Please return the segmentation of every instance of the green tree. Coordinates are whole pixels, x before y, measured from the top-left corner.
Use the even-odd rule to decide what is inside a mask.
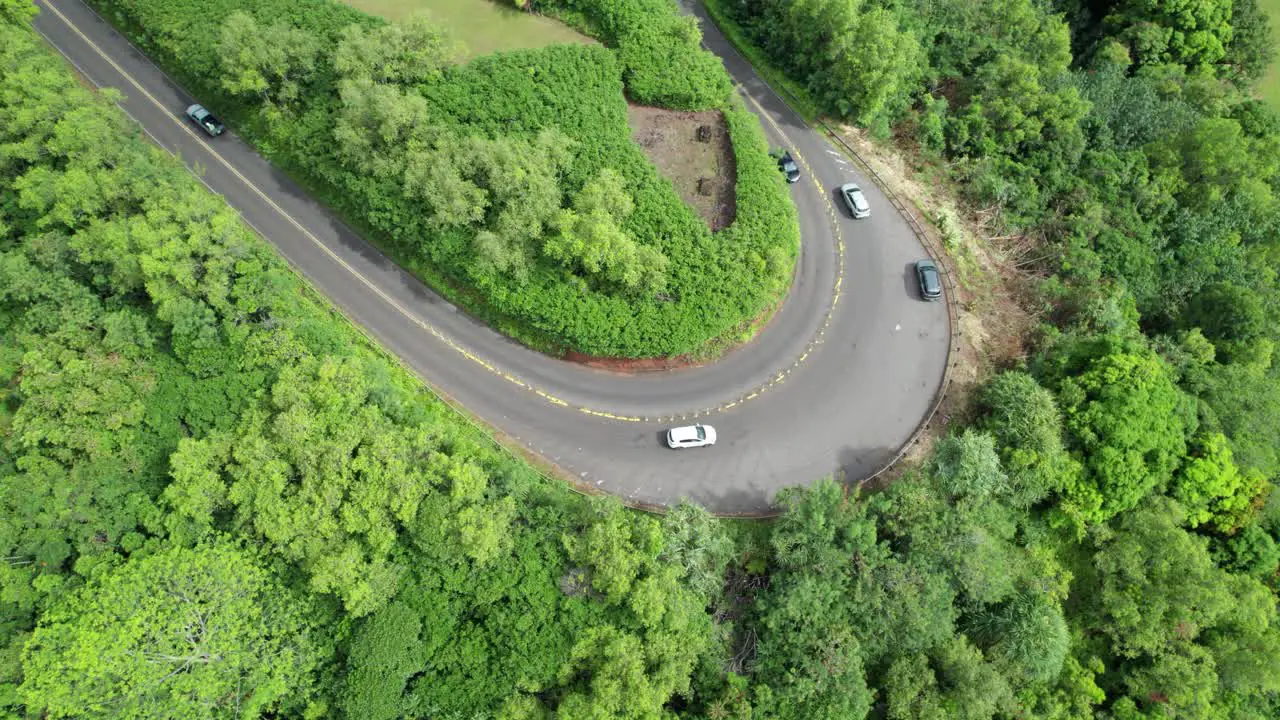
[[[1186,718],[1190,720],[1210,720],[1221,716],[1216,711],[1219,678],[1211,654],[1202,647],[1189,643],[1180,643],[1169,652],[1158,654],[1149,665],[1133,669],[1125,674],[1124,683],[1136,705],[1167,717]]]
[[[603,594],[607,602],[619,603],[630,593],[634,584],[646,566],[662,549],[661,525],[648,517],[632,515],[624,510],[616,499],[609,497],[591,498],[592,517],[580,533],[563,536],[563,542],[570,560],[588,569],[592,587]]]
[[[615,7],[605,3],[594,4],[607,19],[603,24],[611,27],[619,58],[624,67],[624,78],[629,96],[641,102],[677,109],[698,110],[724,106],[732,94],[732,85],[720,59],[701,46],[702,35],[695,18],[672,11],[671,6],[644,1]]]
[[[1280,621],[1274,592],[1255,578],[1234,575],[1229,577],[1228,585],[1234,601],[1216,625],[1205,633],[1204,644],[1212,654],[1223,689],[1237,694],[1274,696],[1280,689]]]
[[[592,498],[578,533],[561,536],[569,561],[587,572],[590,582],[609,612],[609,619],[584,628],[577,638],[567,660],[560,668],[558,681],[564,692],[556,708],[556,717],[571,718],[617,717],[658,718],[672,694],[688,695],[693,668],[713,646],[711,621],[705,611],[709,599],[682,585],[680,568],[660,562],[663,545],[661,526],[653,518],[624,511],[616,498]]]
[[[1213,564],[1205,541],[1181,528],[1182,512],[1173,501],[1158,498],[1118,518],[1114,535],[1101,542],[1092,560],[1100,582],[1097,596],[1104,620],[1099,629],[1111,638],[1114,652],[1121,657],[1158,656],[1176,644],[1195,639],[1204,629],[1213,625],[1233,603],[1224,573]]]
[[[1243,86],[1258,80],[1274,60],[1276,53],[1269,16],[1257,0],[1233,0],[1231,11],[1231,38],[1226,47],[1222,63],[1227,69],[1227,76]]]
[[[1261,337],[1267,329],[1267,318],[1261,301],[1252,290],[1237,285],[1221,283],[1207,286],[1191,299],[1182,321],[1188,326],[1200,328],[1205,337],[1224,350],[1229,350],[1233,343],[1246,343]]]
[[[1220,567],[1236,572],[1247,574],[1264,580],[1275,577],[1277,569],[1280,569],[1280,545],[1260,524],[1251,524],[1245,526],[1238,532],[1225,540],[1223,549],[1214,556]]]
[[[423,670],[427,660],[422,654],[421,620],[418,614],[404,602],[394,601],[364,621],[351,646],[343,705],[348,717],[376,720],[393,720],[405,716],[407,709],[402,696],[411,677]]]
[[[283,369],[271,392],[269,405],[247,412],[232,435],[215,434],[200,440],[184,440],[172,459],[174,482],[164,493],[174,511],[170,526],[196,536],[210,532],[228,510],[234,517],[236,526],[265,541],[269,548],[303,567],[310,579],[312,591],[337,593],[351,614],[358,617],[380,607],[395,592],[402,569],[392,560],[401,530],[413,521],[425,497],[437,486],[468,482],[471,466],[435,451],[426,428],[395,426],[370,399],[371,388],[357,361],[330,358],[304,362]]]
[[[425,203],[430,209],[431,224],[443,228],[460,228],[478,225],[484,219],[489,203],[489,193],[467,178],[463,173],[469,159],[455,155],[450,149],[460,144],[456,138],[440,137],[432,148],[410,147],[405,154],[405,163],[403,189],[407,197]]]
[[[1008,678],[1025,678],[1041,682],[1053,681],[1061,670],[1071,645],[1068,627],[1061,606],[1038,594],[1023,592],[997,607],[984,609],[975,624],[975,636],[987,650],[988,657]]]
[[[341,107],[334,122],[333,133],[337,158],[354,169],[384,179],[401,176],[406,170],[406,147],[426,143],[434,132],[426,100],[416,92],[403,90],[394,85],[380,84],[365,75],[342,81],[339,85]]]
[[[560,677],[561,684],[570,684],[581,674],[587,674],[585,690],[568,693],[558,706],[555,717],[561,720],[588,720],[605,717],[629,720],[658,720],[666,698],[647,673],[645,648],[640,638],[607,625],[589,629],[575,644]]]
[[[1209,523],[1222,532],[1232,533],[1248,522],[1258,500],[1266,490],[1266,480],[1257,470],[1236,468],[1227,438],[1219,432],[1197,438],[1192,444],[1192,452],[1174,479],[1170,493],[1186,509],[1188,526],[1194,527]]]
[[[1049,720],[1093,720],[1096,716],[1096,706],[1102,704],[1108,696],[1097,684],[1097,677],[1103,673],[1104,667],[1102,661],[1091,657],[1086,665],[1069,654],[1054,682],[1048,684],[1032,685],[1018,694],[1018,699],[1032,716]],[[1072,646],[1079,646],[1079,641],[1073,639]]]
[[[1129,44],[1138,64],[1177,63],[1192,69],[1217,63],[1225,57],[1232,35],[1232,0],[1122,0],[1105,18],[1106,27]]]
[[[1058,393],[1069,445],[1083,463],[1084,471],[1077,481],[1063,489],[1066,508],[1088,522],[1100,522],[1137,505],[1152,489],[1168,481],[1185,453],[1186,415],[1187,401],[1173,384],[1166,367],[1158,357],[1148,351],[1107,353],[1088,361],[1081,373],[1062,379]]]
[[[561,210],[562,191],[559,178],[570,163],[572,142],[558,129],[548,128],[531,140],[519,137],[468,138],[458,153],[470,158],[463,172],[464,177],[488,193],[489,203],[483,225],[473,241],[476,262],[471,271],[478,277],[492,280],[494,275],[504,275],[519,282],[528,278],[545,232],[553,225]]]
[[[0,20],[14,25],[22,25],[35,17],[38,11],[34,3],[29,0],[3,0],[0,4]]]
[[[1079,465],[1067,455],[1062,440],[1062,421],[1053,394],[1023,372],[1005,372],[995,377],[982,391],[980,402],[987,415],[979,424],[993,434],[1002,465],[1009,477],[1008,501],[1016,507],[1029,507],[1072,480],[1079,471]]]
[[[665,515],[662,520],[664,542],[660,559],[678,570],[683,583],[703,598],[719,598],[723,588],[726,568],[736,553],[735,544],[727,533],[723,524],[703,508],[688,501],[683,501]]]
[[[77,560],[86,564],[98,557],[138,546],[146,535],[160,531],[161,512],[154,502],[175,424],[155,422],[148,409],[154,403],[161,367],[175,373],[173,366],[155,366],[146,360],[146,351],[137,345],[106,347],[100,333],[81,329],[105,323],[99,306],[79,291],[42,301],[28,295],[29,312],[47,322],[70,323],[57,336],[37,336],[18,367],[22,377],[15,387],[24,399],[5,427],[4,463],[0,463],[0,549],[9,557],[30,562],[42,572],[57,572]],[[45,291],[58,284],[51,275],[40,278]],[[17,299],[0,290],[0,302]],[[22,294],[24,282],[7,286]],[[19,279],[0,270],[0,280]]]
[[[1054,87],[1058,78],[1047,75],[1035,64],[1009,56],[1001,56],[982,67],[974,82],[979,88],[964,112],[956,115],[956,126],[952,130],[955,147],[966,149],[980,156],[1020,153],[1043,149],[1050,138],[1068,140],[1072,146],[1083,142],[1078,125],[1089,107],[1073,86]]]
[[[1280,471],[1280,363],[1272,362],[1269,352],[1255,362],[1244,360],[1222,365],[1215,365],[1209,375],[1203,397],[1212,409],[1223,431],[1231,441],[1234,458],[1239,466],[1255,468],[1269,477]],[[1259,344],[1268,345],[1269,340]]]
[[[787,510],[775,523],[770,536],[775,566],[768,590],[759,596],[753,630],[757,638],[755,679],[767,687],[756,703],[756,712],[772,718],[826,718],[863,717],[871,704],[863,667],[873,658],[867,646],[897,632],[898,638],[908,635],[909,629],[898,627],[884,616],[898,609],[899,600],[908,604],[927,593],[898,592],[891,596],[877,594],[877,599],[893,606],[890,610],[849,593],[850,573],[855,564],[863,568],[867,595],[885,589],[880,577],[870,577],[870,567],[880,567],[881,554],[876,547],[874,526],[865,519],[865,507],[845,499],[842,487],[827,478],[806,489],[784,490],[777,502]],[[871,627],[861,626],[853,613],[866,608]],[[917,608],[901,608],[905,615]],[[900,591],[907,583],[893,585]]]
[[[989,664],[985,662],[981,652],[962,635],[948,641],[928,655],[902,655],[890,666],[884,681],[887,706],[886,716],[892,720],[942,720],[947,717],[967,720],[986,720],[1012,708],[1012,696],[1006,680]]]
[[[238,10],[227,16],[223,21],[217,53],[222,66],[221,83],[224,89],[233,94],[258,96],[275,102],[288,103],[297,100],[301,86],[315,70],[319,42],[315,36],[306,31],[281,22],[262,28],[249,13]]]
[[[623,230],[621,224],[632,211],[634,205],[623,184],[621,176],[606,167],[575,196],[572,208],[562,210],[554,222],[557,232],[547,237],[542,250],[547,256],[571,269],[625,290],[652,294],[664,289],[666,281],[665,272],[669,262],[657,249],[638,243]]]
[[[895,659],[887,671],[881,685],[881,689],[886,707],[885,716],[891,720],[944,720],[948,716],[937,686],[938,681],[926,655],[904,655]]]
[[[885,8],[864,6],[857,14],[855,26],[834,35],[826,52],[829,65],[827,72],[815,75],[815,81],[824,84],[820,94],[828,106],[836,108],[840,114],[868,127],[887,126],[889,118],[899,112],[921,70],[922,53],[917,39],[911,32],[900,29],[897,14]]]
[[[786,592],[773,594],[761,603],[760,639],[757,647],[756,672],[759,679],[768,683],[772,691],[769,701],[760,711],[771,717],[824,720],[865,717],[872,699],[864,676],[862,648],[848,621],[841,585],[833,579],[803,575],[789,579]]]
[[[508,559],[513,540],[511,530],[516,518],[516,505],[513,497],[496,497],[486,472],[480,467],[457,456],[448,457],[437,455],[431,464],[432,469],[449,482],[448,494],[438,493],[423,497],[412,525],[413,534],[418,545],[434,553],[439,548],[447,548],[458,552],[442,553],[454,560],[465,559],[478,568],[491,565]]]
[[[854,548],[866,540],[866,532],[871,529],[860,523],[862,508],[844,496],[844,488],[828,478],[820,480],[807,489],[792,488],[781,491],[776,503],[786,511],[774,523],[769,537],[775,563],[785,570],[823,574],[840,572],[845,567]]]
[[[461,47],[453,41],[443,27],[432,21],[426,14],[415,14],[402,21],[382,24],[369,28],[356,24],[350,25],[342,30],[334,54],[334,66],[340,77],[348,80],[365,78],[376,84],[406,84],[427,83],[439,80],[445,68],[454,63],[461,53]]]
[[[1280,173],[1280,137],[1271,134],[1260,138],[1246,133],[1240,121],[1230,117],[1202,117],[1199,121],[1181,132],[1168,135],[1146,149],[1157,182],[1188,209],[1208,212],[1233,199],[1240,203],[1238,211],[1260,221],[1276,210],[1277,202],[1268,182]]]
[[[520,694],[510,696],[506,699],[496,715],[496,720],[548,720],[552,714],[533,696]],[[519,4],[529,0],[514,0]]]
[[[172,548],[106,572],[43,616],[23,655],[25,678],[21,691],[28,708],[49,717],[109,716],[118,718],[261,717],[287,706],[300,707],[313,692],[311,674],[318,658],[309,640],[303,607],[246,554],[223,544],[192,549]]]
[[[878,536],[892,545],[903,562],[890,562],[886,568],[877,567],[874,572],[888,572],[885,583],[909,582],[896,574],[905,571],[927,587],[941,587],[977,602],[987,604],[999,603],[1013,593],[1026,564],[1025,559],[1013,541],[1017,530],[1014,518],[997,496],[954,497],[946,487],[946,480],[935,473],[929,476],[905,478],[871,500],[871,512],[876,521]],[[980,451],[969,455],[969,469],[992,468],[992,463],[980,459],[995,460],[989,437],[979,433],[970,433],[978,441],[969,447]],[[947,595],[930,597],[920,599],[940,603],[938,611],[920,611],[921,620],[950,609]],[[964,446],[948,440],[938,453],[941,458],[951,453],[949,449]],[[918,576],[922,572],[932,577]]]
[[[998,499],[1008,493],[1008,479],[1002,468],[1000,459],[996,452],[994,436],[967,428],[962,434],[950,436],[938,444],[933,455],[934,475],[944,491],[951,499],[962,498],[978,502]]]

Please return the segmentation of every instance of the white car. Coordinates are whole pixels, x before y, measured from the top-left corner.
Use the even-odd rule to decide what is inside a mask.
[[[667,433],[667,442],[670,448],[677,449],[702,447],[714,445],[716,438],[716,431],[712,426],[699,424],[697,425],[680,427],[669,429]]]
[[[840,187],[840,194],[847,208],[852,216],[856,219],[868,218],[871,214],[869,205],[864,195],[859,186],[853,183],[848,183]]]

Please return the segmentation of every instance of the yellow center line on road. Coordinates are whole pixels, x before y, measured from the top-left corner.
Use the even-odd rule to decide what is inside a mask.
[[[60,20],[114,70],[186,134],[208,152],[214,159],[332,260],[405,318],[471,362],[518,387],[531,392],[551,405],[573,409],[592,416],[626,422],[670,421],[727,411],[761,395],[765,391],[784,382],[793,370],[799,367],[822,340],[838,299],[844,272],[844,244],[840,234],[833,205],[818,183],[810,167],[798,151],[792,151],[798,162],[805,167],[819,194],[827,205],[836,239],[839,262],[832,301],[818,332],[795,362],[781,371],[768,382],[736,399],[716,406],[674,415],[653,418],[618,414],[582,406],[575,406],[520,379],[477,356],[434,326],[406,308],[345,260],[311,232],[229,162],[183,120],[172,114],[167,106],[158,100],[50,2],[42,5]],[[744,92],[744,96],[758,109],[760,114],[789,145],[793,145],[788,136],[758,103]]]
[[[549,402],[559,406],[569,406],[567,402],[535,388],[478,357],[406,308],[380,288],[315,236],[297,220],[282,208],[255,184],[239,171],[190,127],[188,123],[171,114],[168,108],[150,93],[129,73],[125,70],[52,4],[46,2],[46,7],[144,97],[158,108],[185,133],[199,144],[225,168],[262,200],[335,262],[403,316],[472,362],[520,387],[531,390]]]

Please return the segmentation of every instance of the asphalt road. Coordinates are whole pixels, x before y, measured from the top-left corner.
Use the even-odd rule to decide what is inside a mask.
[[[79,0],[40,0],[36,29],[93,83],[122,91],[122,106],[157,144],[177,154],[339,308],[428,381],[481,418],[587,484],[636,503],[665,506],[687,497],[719,513],[767,512],[777,490],[839,472],[853,481],[878,471],[913,434],[941,384],[951,342],[945,304],[920,301],[911,265],[928,254],[883,194],[767,88],[697,7],[708,47],[722,57],[775,146],[790,147],[801,161],[804,178],[791,188],[801,219],[803,246],[790,296],[768,327],[752,342],[709,367],[627,377],[548,358],[510,341],[451,305],[387,259],[234,135],[234,129],[211,141],[182,117],[183,108],[195,101]],[[720,441],[712,448],[672,452],[661,441],[666,427],[695,420],[715,424]],[[873,210],[870,218],[854,221],[836,202],[835,187],[852,180],[862,185]]]

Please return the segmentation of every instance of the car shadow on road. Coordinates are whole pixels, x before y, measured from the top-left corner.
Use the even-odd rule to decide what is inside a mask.
[[[843,482],[851,487],[856,487],[873,474],[883,469],[897,454],[897,449],[883,446],[861,447],[846,446],[840,450],[837,457],[839,469],[838,476]]]
[[[773,498],[770,490],[761,486],[733,487],[724,486],[711,490],[702,490],[687,496],[688,500],[707,508],[715,508],[716,513],[723,516],[772,517],[783,509],[763,502],[762,498],[769,497],[771,502]]]
[[[855,219],[852,213],[849,209],[842,196],[839,185],[828,189],[829,199],[835,208],[839,216],[844,219]]]
[[[902,277],[903,281],[904,291],[908,297],[918,301],[924,301],[920,291],[919,281],[916,274],[915,265],[915,261],[904,265]]]

